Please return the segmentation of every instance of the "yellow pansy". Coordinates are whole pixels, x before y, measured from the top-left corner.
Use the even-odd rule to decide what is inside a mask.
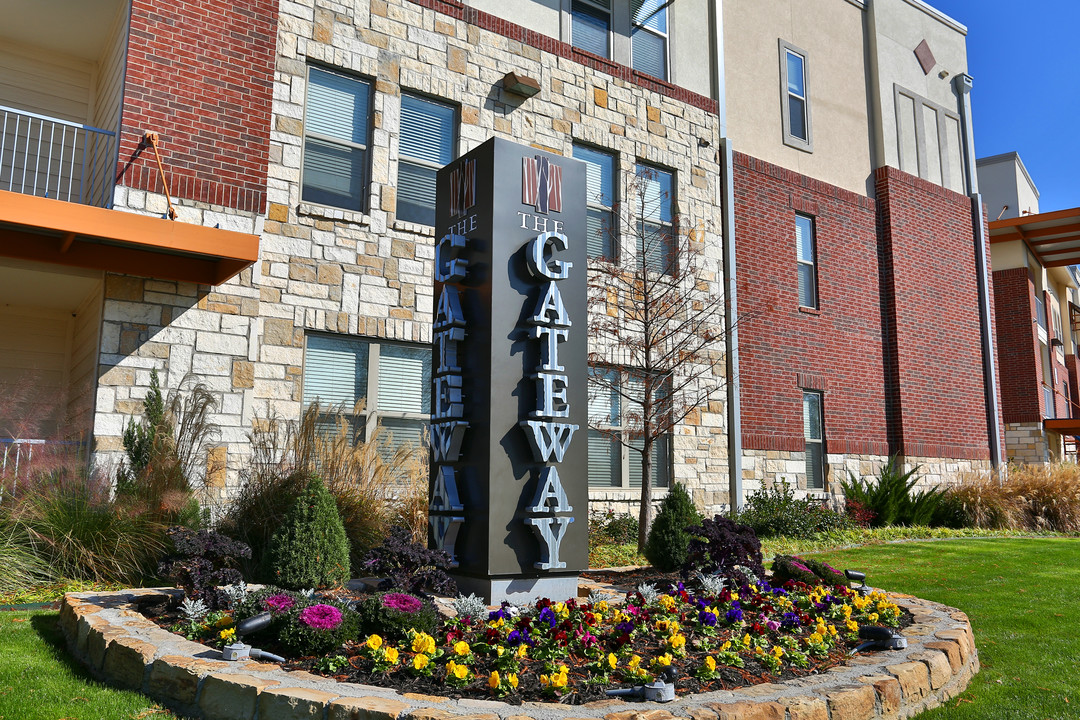
[[[641,662],[642,658],[635,654],[630,658],[628,665],[630,669],[635,670],[638,668]]]
[[[220,631],[219,637],[223,640],[230,641],[234,639],[236,633],[235,628],[230,628]]]
[[[669,653],[665,653],[657,658],[656,659],[656,663],[662,666],[670,666],[672,661],[672,655]]]
[[[501,680],[500,676],[498,671],[492,671],[489,677],[488,684],[490,688],[495,689],[499,687]]]
[[[518,687],[519,681],[518,677],[516,673],[508,673],[506,679],[510,686],[515,689]]]
[[[779,646],[774,646],[772,649],[772,653],[775,658],[780,659],[785,654],[783,649]]]
[[[393,647],[388,647],[385,651],[385,661],[392,665],[397,663],[399,659],[399,652],[397,648]]]
[[[429,655],[434,653],[436,645],[433,637],[426,633],[417,633],[414,637],[411,645],[413,652],[427,654]]]
[[[430,662],[430,658],[424,654],[418,654],[413,659],[412,665],[415,670],[420,671],[424,670]]]
[[[744,648],[749,648],[751,645],[751,638],[749,634],[745,634],[743,637],[742,644]]]
[[[878,613],[871,613],[867,616],[868,620],[872,623],[876,623],[878,621],[879,617]]]
[[[847,630],[850,632],[856,632],[858,629],[858,623],[853,620],[848,620],[845,625]]]
[[[516,654],[519,659],[523,659],[527,657],[528,653],[528,646],[523,642],[518,648]]]
[[[615,669],[617,666],[618,660],[617,656],[612,653],[608,653],[607,660],[608,664],[611,669]]]
[[[670,646],[673,650],[677,650],[685,647],[686,642],[686,638],[683,634],[678,634],[672,636],[668,641]]]
[[[222,617],[215,623],[215,627],[222,628],[229,627],[233,625],[233,618],[227,615]]]
[[[731,648],[732,644],[730,640],[727,640],[720,648],[721,651],[727,651]]]
[[[469,654],[470,650],[469,644],[466,641],[462,640],[454,644],[453,648],[453,652],[459,656],[464,656]]]
[[[469,669],[467,665],[462,664],[458,664],[451,660],[447,666],[448,673],[459,680],[466,680],[469,674]]]
[[[818,644],[822,643],[824,639],[822,635],[814,631],[807,639],[809,643],[814,644]]]
[[[608,602],[602,600],[595,605],[594,610],[598,613],[602,614],[607,612],[609,608]]]
[[[715,659],[711,656],[707,656],[704,660],[704,665],[706,669],[710,672],[715,671],[717,664]]]
[[[383,643],[383,639],[377,634],[372,634],[367,638],[366,643],[367,647],[372,650],[377,650],[382,647]]]

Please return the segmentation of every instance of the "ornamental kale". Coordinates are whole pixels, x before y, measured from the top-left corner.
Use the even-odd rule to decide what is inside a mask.
[[[700,526],[689,528],[688,532],[693,536],[688,548],[688,558],[682,573],[687,577],[695,572],[717,574],[730,578],[740,585],[753,581],[746,571],[759,578],[765,576],[760,543],[751,527],[737,523],[728,518],[718,515],[711,520],[704,520]]]
[[[341,624],[343,619],[342,612],[337,608],[333,606],[324,604],[316,604],[305,608],[299,612],[299,617],[300,621],[312,629],[332,630],[336,628]]]
[[[382,545],[370,551],[364,561],[364,566],[370,574],[384,578],[383,589],[398,588],[406,592],[419,593],[427,589],[445,595],[455,595],[456,583],[446,572],[451,566],[451,557],[442,551],[429,549],[413,541],[411,533],[407,528],[396,526],[390,530],[389,535]]]
[[[230,606],[230,594],[218,588],[243,582],[243,577],[235,567],[239,559],[250,557],[250,548],[245,544],[216,533],[203,530],[196,531],[180,526],[174,526],[165,531],[173,546],[173,552],[161,560],[158,567],[158,572],[183,588],[188,597],[203,600],[210,609],[224,608]]]

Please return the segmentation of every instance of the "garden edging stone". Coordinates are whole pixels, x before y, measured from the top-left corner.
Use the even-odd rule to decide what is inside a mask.
[[[576,706],[534,702],[513,705],[496,701],[436,697],[398,692],[390,688],[345,683],[304,672],[288,672],[265,662],[223,662],[218,651],[167,632],[136,612],[137,598],[182,594],[174,589],[135,589],[122,591],[67,593],[60,608],[60,626],[71,652],[94,676],[123,687],[137,689],[183,715],[208,720],[290,720],[294,718],[337,720],[876,720],[909,718],[962,692],[980,667],[968,616],[959,610],[907,595],[889,594],[890,600],[913,614],[915,622],[903,631],[909,648],[863,655],[818,675],[736,689],[681,696],[667,704],[605,700]]]

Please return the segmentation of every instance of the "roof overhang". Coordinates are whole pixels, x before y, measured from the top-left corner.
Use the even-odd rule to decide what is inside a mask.
[[[1055,419],[1047,419],[1043,421],[1044,428],[1065,435],[1073,435],[1080,436],[1080,418],[1059,418]]]
[[[989,222],[990,243],[995,243],[1022,240],[1044,267],[1058,267],[1080,264],[1080,208],[1069,209]]]
[[[0,190],[0,256],[163,279],[219,285],[258,260],[258,236],[80,204]]]

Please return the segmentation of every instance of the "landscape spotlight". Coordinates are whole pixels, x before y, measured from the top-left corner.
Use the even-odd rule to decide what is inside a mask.
[[[845,570],[845,575],[849,581],[853,581],[861,583],[861,585],[855,589],[863,595],[868,595],[871,589],[865,584],[866,575],[865,573],[851,570]]]

